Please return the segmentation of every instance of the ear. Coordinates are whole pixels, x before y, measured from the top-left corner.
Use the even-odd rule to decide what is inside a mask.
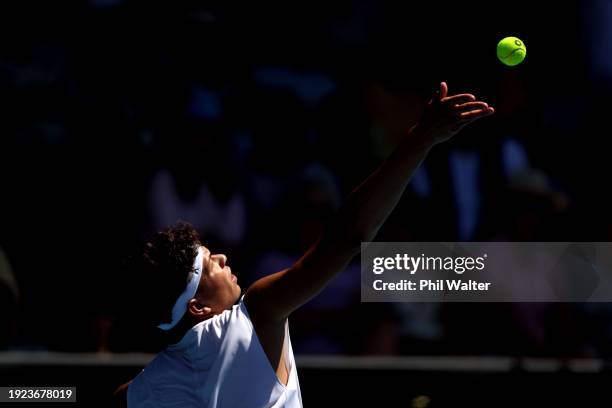
[[[188,313],[200,320],[204,320],[212,315],[212,310],[209,306],[202,305],[197,299],[193,298],[188,301],[187,309]]]

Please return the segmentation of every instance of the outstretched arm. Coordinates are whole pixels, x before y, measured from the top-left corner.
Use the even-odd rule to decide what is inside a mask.
[[[478,100],[471,94],[448,95],[448,86],[443,81],[439,90],[429,103],[421,120],[406,136],[382,165],[353,191],[319,240],[291,267],[256,281],[247,291],[244,299],[252,313],[259,319],[270,321],[284,321],[292,311],[304,304],[321,291],[329,280],[342,271],[356,254],[360,253],[361,243],[372,239],[397,204],[413,173],[434,145],[450,138],[468,124],[495,111],[484,102]]]

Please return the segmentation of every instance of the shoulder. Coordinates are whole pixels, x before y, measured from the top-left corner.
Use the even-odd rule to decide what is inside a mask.
[[[192,350],[212,349],[211,351],[218,347],[220,343],[226,335],[230,327],[237,321],[238,305],[234,305],[232,308],[225,311],[208,319],[198,323],[186,330],[182,336],[174,343],[169,345],[166,350],[170,352],[184,352],[188,354]]]

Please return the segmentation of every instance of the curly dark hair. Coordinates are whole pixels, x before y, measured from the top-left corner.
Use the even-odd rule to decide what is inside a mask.
[[[154,325],[171,321],[171,311],[175,301],[183,290],[193,269],[193,264],[198,248],[201,244],[199,234],[189,223],[180,222],[154,235],[149,241],[145,242],[139,255],[134,260],[134,266],[141,282],[141,290],[144,289],[147,297],[151,296],[148,309],[151,313],[147,320]]]

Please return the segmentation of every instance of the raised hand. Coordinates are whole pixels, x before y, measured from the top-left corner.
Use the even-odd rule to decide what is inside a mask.
[[[476,120],[490,115],[494,113],[494,109],[485,102],[476,100],[476,97],[472,94],[467,93],[448,96],[448,87],[446,83],[442,81],[440,88],[429,102],[421,119],[414,129],[415,133],[420,137],[425,138],[425,141],[433,145],[447,140],[456,134],[466,125]]]

